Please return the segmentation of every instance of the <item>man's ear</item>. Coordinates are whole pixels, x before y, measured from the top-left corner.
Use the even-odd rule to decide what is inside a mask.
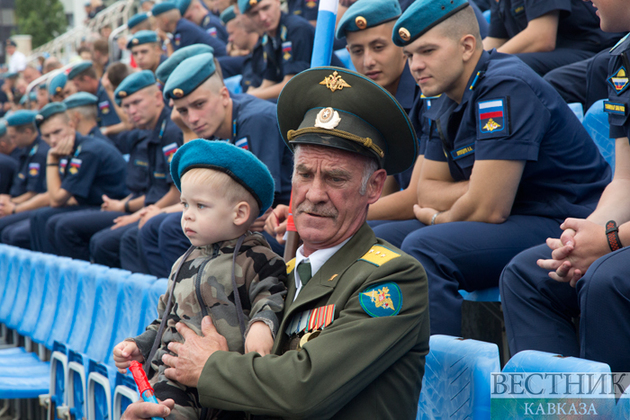
[[[233,223],[237,226],[242,226],[250,220],[251,212],[251,208],[249,204],[245,201],[241,201],[234,206],[233,219]]]
[[[477,41],[475,37],[471,34],[467,34],[462,37],[460,41],[462,50],[462,58],[464,62],[468,61],[474,54],[477,48]]]
[[[383,169],[379,169],[373,173],[368,181],[366,194],[368,197],[368,203],[371,204],[375,203],[380,197],[387,177],[387,172]]]

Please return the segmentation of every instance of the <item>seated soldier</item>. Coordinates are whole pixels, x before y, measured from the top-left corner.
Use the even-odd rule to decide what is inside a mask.
[[[198,138],[186,144],[175,155],[172,162],[172,176],[181,194],[183,209],[180,225],[193,246],[174,264],[171,272],[168,291],[161,297],[158,306],[158,317],[143,334],[119,343],[114,349],[114,360],[119,370],[126,371],[133,359],[140,362],[148,361],[151,367],[149,376],[157,397],[162,400],[173,398],[177,403],[170,415],[175,418],[200,419],[214,417],[199,405],[199,396],[195,388],[187,387],[168,379],[163,373],[168,367],[161,360],[171,342],[183,342],[183,337],[174,330],[177,323],[182,322],[201,334],[202,321],[207,314],[228,339],[229,350],[241,353],[254,352],[264,356],[271,353],[274,338],[277,334],[286,292],[286,267],[283,260],[271,251],[263,237],[247,230],[257,217],[265,213],[273,199],[273,179],[264,164],[247,151],[223,142],[208,142]],[[245,415],[221,413],[231,419],[245,418]]]
[[[13,180],[18,168],[18,160],[11,156],[11,148],[12,144],[7,134],[7,128],[6,123],[0,121],[0,196],[9,194]]]
[[[168,57],[162,53],[160,40],[155,31],[138,31],[129,40],[127,44],[127,49],[131,51],[132,56],[138,66],[142,70],[149,70],[155,73],[159,65],[163,63]]]
[[[521,1],[515,0],[504,0],[500,2],[491,2],[491,21],[488,35],[483,41],[483,45],[486,50],[494,48],[503,53],[515,54],[539,74],[544,75],[552,69],[589,58],[604,48],[612,46],[618,38],[613,34],[606,34],[599,29],[599,20],[591,3],[580,0],[549,0],[542,2],[530,0]]]
[[[113,145],[115,144],[107,137],[101,133],[97,123],[97,109],[98,97],[86,92],[79,92],[66,98],[63,102],[67,109],[67,113],[77,132],[84,136],[89,136],[94,138],[103,140]]]
[[[182,17],[198,25],[203,29],[211,36],[220,39],[223,43],[227,44],[228,40],[228,34],[220,18],[215,15],[202,5],[201,0],[177,0],[179,10],[180,10]]]
[[[67,97],[77,92],[74,83],[68,81],[66,73],[61,71],[54,76],[50,79],[48,87],[48,91],[51,102],[61,102]]]
[[[290,151],[286,148],[277,129],[276,108],[274,104],[246,95],[231,98],[221,77],[216,71],[212,54],[206,53],[183,60],[168,78],[164,90],[164,97],[172,100],[183,121],[198,137],[210,140],[218,140],[225,139],[239,147],[248,150],[265,164],[273,176],[275,185],[273,204],[288,204],[290,199],[291,159]],[[121,259],[123,268],[133,271],[151,272],[163,277],[180,253],[188,247],[189,243],[179,227],[178,221],[180,217],[179,209],[174,208],[172,214],[159,215],[140,230],[138,238],[127,237],[121,249]],[[267,215],[265,215],[250,229],[261,231]],[[267,237],[274,247],[272,238]],[[168,245],[163,241],[168,238]]]
[[[197,25],[183,18],[176,4],[172,1],[168,1],[154,5],[151,14],[155,17],[158,29],[158,33],[163,42],[167,47],[167,55],[169,56],[175,51],[180,48],[195,44],[202,43],[209,45],[214,49],[215,55],[220,56],[226,55],[225,43],[219,39],[211,36]],[[172,39],[166,35],[172,33]]]
[[[133,16],[128,20],[127,25],[129,32],[133,35],[138,32],[142,30],[153,30],[148,12],[144,12],[142,13],[138,13]]]

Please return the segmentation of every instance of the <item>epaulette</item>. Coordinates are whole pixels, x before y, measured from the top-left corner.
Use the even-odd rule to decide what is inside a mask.
[[[287,274],[289,274],[294,270],[295,266],[295,258],[292,259],[286,263],[286,268]]]
[[[368,262],[378,267],[393,259],[400,257],[400,254],[393,251],[380,245],[373,245],[371,249],[364,255],[358,260],[360,260]]]
[[[611,53],[616,50],[619,46],[625,43],[628,38],[630,34],[630,33],[628,33],[617,42],[610,50]]]

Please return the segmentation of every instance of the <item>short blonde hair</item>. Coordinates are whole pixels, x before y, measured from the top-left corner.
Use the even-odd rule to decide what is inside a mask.
[[[259,207],[253,195],[249,192],[240,184],[231,177],[222,171],[208,168],[194,168],[185,172],[181,177],[181,181],[185,179],[189,182],[207,184],[211,185],[223,195],[230,204],[235,205],[240,202],[244,201],[248,203],[250,207],[250,217],[248,225],[252,223],[257,218],[260,211]]]

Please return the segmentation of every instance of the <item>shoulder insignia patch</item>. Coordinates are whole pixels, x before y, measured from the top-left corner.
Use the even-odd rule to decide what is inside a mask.
[[[294,258],[292,259],[286,263],[286,268],[287,274],[289,274],[293,271],[295,267],[296,259]]]
[[[374,245],[366,254],[362,256],[359,260],[365,261],[375,265],[378,267],[395,258],[399,257],[401,255],[380,245]]]
[[[617,70],[614,74],[610,76],[607,80],[613,88],[615,92],[619,95],[627,89],[630,84],[629,78],[628,78],[626,69],[623,66]]]
[[[626,105],[622,103],[616,103],[608,101],[604,101],[603,106],[604,104],[604,112],[606,112],[612,114],[621,115],[626,117],[627,113]]]
[[[247,150],[249,150],[248,137],[243,137],[235,142],[234,144],[238,147]]]
[[[366,313],[372,317],[376,317],[395,316],[400,312],[403,302],[402,292],[397,284],[392,282],[388,282],[369,287],[364,291],[359,294],[360,305]]]
[[[479,125],[481,133],[490,133],[494,131],[499,131],[503,130],[504,124],[504,101],[501,99],[497,100],[478,102],[479,116]]]

